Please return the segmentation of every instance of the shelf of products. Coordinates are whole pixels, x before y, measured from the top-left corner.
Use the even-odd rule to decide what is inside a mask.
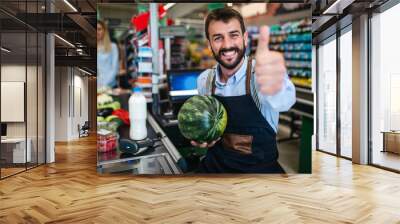
[[[147,29],[142,30],[138,32],[131,29],[127,33],[124,37],[126,60],[126,66],[128,75],[135,80],[134,86],[138,86],[143,88],[143,91],[147,101],[151,101],[151,87],[152,57],[152,49],[148,46],[148,41],[149,37],[148,34]]]
[[[312,49],[311,19],[303,19],[298,21],[293,21],[282,24],[270,26],[270,41],[269,46],[271,50],[279,51],[282,52],[285,58],[288,74],[295,85],[308,88],[311,88],[311,71]],[[250,54],[254,55],[257,47],[258,39],[258,27],[249,27],[248,31],[250,38]]]
[[[187,65],[185,57],[186,48],[185,45],[185,39],[180,37],[177,37],[173,39],[171,45],[171,56],[170,58],[171,68],[176,70],[185,69],[187,68]]]
[[[133,87],[141,87],[144,94],[146,98],[147,102],[152,102],[152,81],[153,65],[152,60],[153,54],[153,50],[150,46],[149,39],[148,30],[144,29],[138,32],[132,29],[126,32],[126,33],[123,37],[125,45],[125,51],[126,55],[125,60],[128,75],[134,80],[132,86]],[[159,90],[167,89],[166,77],[161,68],[158,83],[159,81]],[[160,50],[160,59],[159,63],[163,65],[162,54],[162,50]]]
[[[137,46],[138,46],[137,39],[138,41],[137,34],[132,30],[128,30],[127,34],[124,37],[125,51],[126,63],[127,75],[133,78],[138,76],[137,75],[137,66],[135,60],[137,57],[137,51],[138,53]]]

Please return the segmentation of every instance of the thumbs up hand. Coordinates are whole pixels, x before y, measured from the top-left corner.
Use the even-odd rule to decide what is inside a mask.
[[[256,82],[258,83],[261,94],[273,95],[280,91],[283,85],[284,78],[286,73],[286,69],[284,57],[281,53],[274,51],[270,51],[268,46],[269,42],[270,35],[268,26],[264,26],[260,28],[260,32],[255,57],[256,62],[255,67]]]

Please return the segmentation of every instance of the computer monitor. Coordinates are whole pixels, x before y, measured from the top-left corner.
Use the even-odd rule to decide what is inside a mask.
[[[183,101],[191,97],[191,96],[198,95],[197,86],[197,80],[198,76],[205,70],[198,69],[194,69],[192,70],[171,70],[167,71],[167,76],[169,87],[169,94],[172,102],[173,101]]]
[[[7,124],[3,123],[1,123],[1,136],[3,137],[7,136]]]

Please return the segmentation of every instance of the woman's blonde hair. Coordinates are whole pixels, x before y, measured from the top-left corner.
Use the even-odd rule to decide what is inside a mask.
[[[105,52],[110,52],[111,50],[111,42],[108,30],[108,26],[107,25],[104,21],[99,20],[98,19],[97,24],[101,25],[104,31],[103,44],[102,42],[104,49]]]

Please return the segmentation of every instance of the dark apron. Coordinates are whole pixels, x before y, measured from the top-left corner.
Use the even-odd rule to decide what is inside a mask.
[[[278,157],[278,153],[276,141],[276,133],[264,117],[255,103],[250,91],[251,67],[251,58],[249,58],[246,74],[246,95],[225,97],[215,95],[215,74],[212,83],[212,95],[218,99],[224,106],[228,115],[228,123],[221,140],[216,143],[213,147],[209,148],[205,157],[201,162],[199,168],[199,173],[285,173],[277,161]]]

